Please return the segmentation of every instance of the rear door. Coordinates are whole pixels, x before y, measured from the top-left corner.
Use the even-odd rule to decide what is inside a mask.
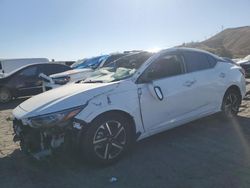
[[[217,62],[215,58],[212,56],[206,53],[193,51],[182,51],[182,54],[185,60],[186,66],[187,74],[193,82],[194,83],[190,86],[194,92],[193,95],[195,96],[195,100],[194,107],[201,110],[199,110],[201,114],[208,113],[209,113],[215,110],[218,106],[218,99],[221,98],[220,93],[218,90],[220,87],[220,83],[218,74],[216,71],[215,67]]]

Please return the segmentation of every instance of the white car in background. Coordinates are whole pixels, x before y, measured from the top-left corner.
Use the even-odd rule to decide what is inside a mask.
[[[80,80],[83,80],[87,78],[97,69],[104,66],[121,57],[127,54],[125,53],[116,53],[118,54],[107,55],[103,55],[87,59],[78,60],[78,61],[71,65],[72,70],[67,71],[60,73],[55,74],[48,76],[43,74],[39,76],[43,81],[43,91],[47,91],[61,86],[67,84],[76,82]]]
[[[43,81],[43,91],[45,91],[59,87],[68,83],[71,83],[76,81],[85,79],[86,78],[91,75],[92,72],[94,72],[94,69],[98,67],[108,56],[107,55],[103,55],[101,56],[94,57],[92,58],[79,60],[75,63],[71,65],[72,70],[67,71],[55,74],[49,75],[47,75],[41,74],[40,77]]]
[[[127,57],[127,61],[116,61],[113,66],[100,69],[93,76],[81,82],[64,86],[33,97],[22,103],[13,111],[14,118],[13,123],[15,134],[14,140],[19,140],[22,150],[38,158],[48,155],[55,149],[67,143],[72,145],[81,150],[88,160],[103,164],[109,164],[118,160],[130,147],[136,141],[200,118],[219,112],[225,117],[232,117],[236,115],[246,91],[245,80],[241,67],[224,59],[204,51],[184,48],[174,48],[161,51],[153,55],[146,52],[142,52],[136,55]]]

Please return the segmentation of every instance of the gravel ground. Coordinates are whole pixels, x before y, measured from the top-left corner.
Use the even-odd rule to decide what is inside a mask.
[[[23,101],[24,99],[17,100],[7,105],[0,104],[0,188],[10,188],[14,187],[25,188],[37,187],[36,188],[72,187],[76,188],[81,187],[157,187],[204,188],[208,187],[229,188],[233,188],[250,187],[250,98],[246,98],[243,102],[238,118],[229,122],[222,122],[216,115],[205,118],[165,132],[149,138],[137,143],[133,151],[116,164],[108,167],[99,167],[91,166],[81,161],[78,157],[73,154],[69,155],[63,154],[54,157],[47,161],[40,162],[32,160],[20,152],[19,146],[12,141],[13,133],[11,122],[7,120],[13,108]],[[117,181],[109,182],[111,177],[115,177]]]

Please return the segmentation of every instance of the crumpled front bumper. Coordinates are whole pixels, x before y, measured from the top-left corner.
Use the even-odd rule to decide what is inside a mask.
[[[13,141],[15,142],[20,141],[20,145],[21,149],[24,153],[32,156],[38,160],[42,159],[51,155],[55,151],[62,150],[66,150],[79,147],[81,136],[86,127],[83,122],[80,122],[76,120],[72,120],[66,127],[55,127],[43,129],[41,128],[33,128],[27,125],[23,125],[22,121],[15,118],[13,121],[13,126],[14,134]]]

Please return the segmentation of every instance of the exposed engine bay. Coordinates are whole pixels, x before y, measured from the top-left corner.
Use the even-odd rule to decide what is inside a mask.
[[[13,127],[15,135],[13,139],[15,142],[20,141],[20,146],[22,151],[27,154],[32,156],[36,159],[39,160],[49,156],[54,152],[58,150],[66,150],[73,147],[77,145],[78,139],[80,132],[81,128],[80,124],[72,121],[63,127],[56,126],[51,128],[33,128],[27,125],[23,125],[20,120],[15,119],[13,122]]]

